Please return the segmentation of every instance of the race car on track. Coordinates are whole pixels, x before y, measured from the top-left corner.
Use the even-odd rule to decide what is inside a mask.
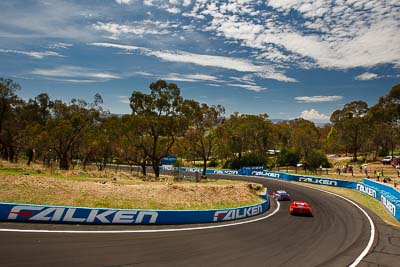
[[[277,190],[272,193],[272,197],[279,201],[285,201],[285,200],[289,201],[290,199],[290,195],[284,190]]]
[[[293,215],[301,215],[312,216],[312,209],[310,205],[307,202],[303,201],[292,201],[294,202],[290,203],[290,214]]]

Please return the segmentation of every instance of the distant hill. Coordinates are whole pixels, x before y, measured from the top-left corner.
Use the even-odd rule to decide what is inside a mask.
[[[318,127],[323,127],[330,123],[328,122],[314,122],[314,124]],[[290,121],[287,119],[271,119],[273,118],[269,119],[274,123],[284,122],[286,121]],[[111,113],[104,116],[107,117],[114,116],[121,117],[127,114],[121,114]]]
[[[318,127],[324,127],[328,124],[330,123],[328,122],[314,122],[314,124]],[[277,123],[281,122],[290,121],[287,119],[270,119],[273,123]]]

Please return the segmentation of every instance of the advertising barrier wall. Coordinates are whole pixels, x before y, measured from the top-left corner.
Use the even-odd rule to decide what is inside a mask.
[[[142,210],[90,208],[59,206],[51,206],[7,203],[0,203],[0,221],[40,222],[51,223],[95,224],[157,224],[161,225],[166,224],[181,224],[202,223],[221,222],[250,217],[260,214],[268,210],[270,206],[269,198],[265,195],[259,204],[235,208],[208,210]]]
[[[384,183],[378,182],[379,181],[374,181],[370,179],[365,178],[363,181],[364,184],[369,186],[377,188],[379,190],[384,191],[392,195],[398,199],[400,200],[400,191],[393,187]]]
[[[359,183],[357,186],[357,190],[362,192],[370,196],[375,198],[381,202],[383,206],[387,209],[390,214],[398,220],[400,221],[400,193],[397,189],[383,183],[382,183],[368,179],[364,179],[362,184]]]
[[[305,176],[295,175],[284,173],[265,171],[253,171],[250,175],[267,177],[277,179],[281,179],[289,181],[303,182],[308,183],[323,185],[331,186],[342,187],[353,189],[355,189],[357,183],[356,182],[346,181],[336,179],[316,177],[312,176]]]

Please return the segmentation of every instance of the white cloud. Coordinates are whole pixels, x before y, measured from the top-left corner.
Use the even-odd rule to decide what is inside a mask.
[[[187,7],[188,6],[191,4],[192,0],[183,0],[183,6]]]
[[[67,49],[72,47],[73,45],[68,43],[64,43],[60,42],[61,43],[55,43],[48,46],[48,48],[53,49]]]
[[[242,72],[261,72],[266,69],[264,66],[258,65],[253,64],[251,61],[243,59],[225,57],[221,56],[217,56],[197,54],[181,51],[174,52],[164,51],[153,51],[149,53],[149,54],[157,57],[166,61],[175,62],[194,64],[202,66],[215,67],[234,70]]]
[[[231,84],[227,84],[228,86],[237,87],[243,88],[247,90],[258,92],[265,90],[266,90],[266,88],[261,86],[249,84],[235,84],[229,83]]]
[[[329,121],[330,117],[329,116],[319,112],[320,111],[314,110],[316,109],[312,109],[310,110],[306,110],[302,111],[300,117],[307,120],[314,121],[312,120],[323,121]]]
[[[19,54],[28,56],[32,57],[36,59],[43,59],[44,57],[53,56],[59,57],[63,57],[62,55],[56,52],[52,51],[39,52],[35,51],[24,51],[16,50],[0,49],[0,53],[6,53]]]
[[[99,80],[83,79],[71,79],[61,78],[47,77],[43,77],[47,80],[63,82],[74,83],[94,83],[99,82]]]
[[[121,4],[127,4],[127,5],[132,3],[136,0],[115,0],[116,3]]]
[[[175,14],[181,13],[181,9],[176,6],[188,7],[191,3],[191,0],[168,0],[170,1],[164,0],[143,0],[143,4],[147,6],[153,7]]]
[[[316,67],[345,69],[357,67],[368,67],[388,63],[394,64],[400,61],[400,36],[398,32],[400,25],[400,7],[393,1],[381,1],[377,0],[348,2],[331,0],[323,1],[285,0],[272,0],[265,3],[273,9],[264,11],[262,16],[251,19],[248,15],[256,12],[254,6],[259,5],[259,1],[237,1],[228,3],[208,2],[202,2],[186,16],[207,15],[210,19],[208,25],[202,30],[214,32],[217,36],[221,36],[231,40],[239,41],[242,46],[246,46],[256,49],[260,57],[275,63],[297,64],[302,67],[309,67],[311,62]],[[297,13],[299,19],[293,19],[289,12]]]
[[[367,72],[363,73],[355,77],[356,80],[361,80],[363,81],[376,79],[380,78],[377,74],[373,73],[372,73]]]
[[[313,103],[326,102],[330,102],[342,100],[344,98],[341,96],[302,96],[298,97],[295,97],[296,100],[301,103]]]
[[[128,76],[137,75],[141,76],[145,76],[152,77],[157,75],[148,72],[138,71],[134,72],[133,72],[127,75]]]
[[[290,81],[295,79],[287,77],[283,74],[275,71],[269,66],[259,65],[254,64],[249,60],[244,59],[227,57],[197,54],[183,51],[157,51],[142,47],[109,43],[91,43],[91,45],[101,47],[115,48],[130,51],[138,51],[143,54],[150,56],[154,56],[165,61],[200,65],[201,66],[223,68],[243,72],[252,72],[257,74],[264,78],[268,76],[268,78],[279,80]]]
[[[56,38],[62,40],[92,41],[98,38],[98,34],[94,33],[84,20],[94,18],[103,12],[98,4],[97,9],[91,5],[85,4],[81,1],[26,1],[18,2],[0,1],[0,7],[3,11],[0,17],[0,37],[3,37],[17,40],[16,43],[20,43],[23,38],[36,40],[31,42],[27,41],[29,43],[34,43],[41,38]]]
[[[145,21],[137,21],[130,24],[106,23],[100,22],[96,22],[98,23],[92,25],[94,29],[100,31],[104,31],[111,34],[111,39],[117,39],[119,36],[124,35],[128,36],[131,35],[164,35],[172,33],[168,28],[172,28],[175,26],[168,23],[164,23],[156,21],[143,20]]]
[[[175,7],[171,7],[166,9],[169,13],[177,14],[181,12],[181,10],[179,8]]]
[[[130,104],[129,96],[118,96],[119,102],[125,104]]]
[[[263,72],[257,73],[257,76],[267,79],[271,79],[284,82],[297,82],[297,80],[293,78],[286,76],[284,73],[271,71],[266,71],[268,72]]]
[[[167,80],[179,81],[188,82],[210,81],[218,81],[218,78],[214,76],[207,75],[201,74],[179,74],[173,73],[163,77],[162,78],[162,79]]]
[[[151,77],[157,77],[166,80],[176,81],[191,82],[209,81],[216,82],[221,82],[218,77],[210,75],[202,74],[184,74],[172,73],[167,75],[163,74],[159,74],[144,72],[133,72],[126,75],[124,76],[135,76],[135,75]]]
[[[214,76],[210,75],[200,74],[191,74],[193,75],[188,75],[188,77],[190,77],[194,79],[209,81],[216,81],[218,78]]]
[[[32,74],[41,76],[45,77],[66,78],[74,78],[69,80],[71,81],[74,80],[78,82],[83,80],[80,78],[89,79],[93,79],[85,81],[104,81],[112,79],[118,79],[123,77],[120,75],[108,72],[101,72],[91,69],[82,67],[74,66],[62,66],[50,69],[33,69]]]

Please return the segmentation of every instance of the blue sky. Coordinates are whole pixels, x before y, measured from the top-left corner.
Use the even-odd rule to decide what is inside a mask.
[[[26,100],[46,91],[52,99],[61,99],[67,102],[72,98],[79,98],[91,101],[95,93],[100,93],[104,100],[104,107],[115,113],[130,113],[129,97],[134,90],[149,92],[148,86],[151,82],[161,79],[178,84],[184,97],[194,99],[202,103],[223,105],[226,109],[226,115],[236,112],[248,114],[266,113],[273,119],[290,119],[302,117],[317,122],[327,122],[332,112],[353,100],[363,100],[372,106],[400,80],[400,3],[396,0],[302,0],[245,1],[241,0],[220,1],[200,0],[98,0],[76,1],[46,0],[0,1],[0,76],[12,78],[23,86],[17,94]]]

